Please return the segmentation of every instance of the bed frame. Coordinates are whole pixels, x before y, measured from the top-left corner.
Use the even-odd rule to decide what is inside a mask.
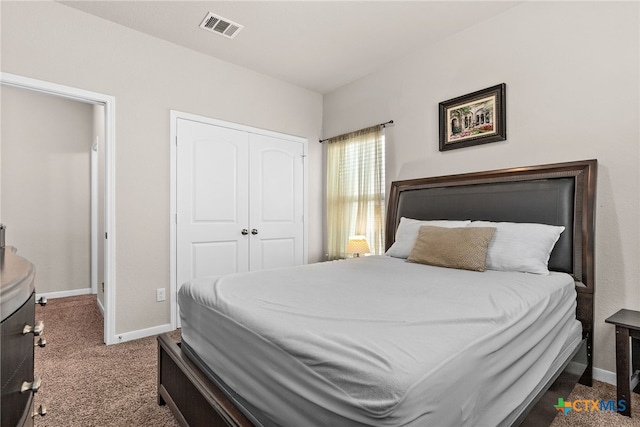
[[[548,261],[550,269],[569,273],[574,277],[577,293],[577,317],[583,327],[583,342],[556,373],[513,425],[538,426],[550,424],[557,413],[553,406],[559,397],[567,397],[577,382],[592,386],[592,354],[595,280],[594,269],[595,203],[597,167],[597,160],[582,161],[399,181],[392,182],[389,198],[386,227],[386,248],[394,242],[396,228],[402,216],[418,219],[451,219],[546,223],[566,226]],[[158,337],[158,405],[168,404],[179,423],[184,426],[254,426],[251,422],[180,348],[180,344],[172,341],[167,334]]]

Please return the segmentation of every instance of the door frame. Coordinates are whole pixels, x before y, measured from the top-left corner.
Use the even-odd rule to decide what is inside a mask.
[[[91,294],[98,294],[98,266],[99,262],[98,257],[98,244],[99,240],[98,236],[99,208],[99,176],[98,172],[99,158],[98,150],[99,138],[100,137],[96,136],[90,148],[91,164],[91,189],[90,193],[91,205]]]
[[[303,219],[303,264],[308,263],[308,198],[307,194],[308,184],[307,152],[308,144],[307,138],[285,134],[207,117],[174,110],[170,110],[170,237],[169,259],[170,275],[170,290],[169,295],[171,329],[176,329],[178,325],[177,284],[177,157],[177,123],[179,119],[189,120],[251,133],[285,139],[303,144]]]
[[[115,333],[116,316],[115,303],[116,286],[115,251],[116,236],[115,183],[115,146],[116,142],[115,123],[116,114],[115,97],[108,95],[27,77],[4,72],[0,72],[0,84],[48,94],[91,104],[104,105],[105,123],[104,148],[105,162],[104,204],[105,208],[104,214],[105,240],[104,263],[104,344],[115,344],[119,342]]]

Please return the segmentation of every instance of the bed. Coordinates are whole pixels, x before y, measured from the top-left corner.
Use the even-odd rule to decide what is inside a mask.
[[[196,279],[181,290],[182,344],[176,344],[163,334],[158,341],[158,404],[168,404],[182,425],[351,425],[548,425],[557,411],[552,407],[558,397],[566,397],[577,381],[591,385],[594,277],[593,254],[596,160],[392,182],[387,217],[386,253],[393,253],[400,243],[399,225],[408,220],[488,221],[476,224],[545,224],[563,228],[548,259],[549,275],[487,270],[482,273],[407,262],[403,257],[385,256],[316,264],[291,269]],[[429,277],[428,293],[420,279]]]

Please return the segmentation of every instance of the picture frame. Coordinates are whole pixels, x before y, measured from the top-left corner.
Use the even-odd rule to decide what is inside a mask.
[[[506,84],[502,83],[497,85],[439,103],[439,150],[444,151],[506,140]]]

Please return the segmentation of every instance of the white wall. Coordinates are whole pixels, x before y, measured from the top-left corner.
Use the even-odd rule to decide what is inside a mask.
[[[0,167],[2,178],[0,193],[3,208],[0,216],[7,229],[6,239],[8,244],[17,248],[20,255],[36,265],[38,294],[67,291],[87,290],[90,286],[90,152],[93,130],[91,105],[53,96],[11,87],[2,87],[2,112],[1,143],[3,155]]]
[[[116,334],[134,331],[170,323],[169,303],[155,301],[155,288],[169,287],[169,113],[172,109],[308,138],[309,144],[307,168],[309,179],[309,262],[322,258],[322,168],[321,146],[317,144],[322,118],[322,99],[320,95],[143,34],[54,2],[1,2],[1,32],[2,71],[114,96],[116,101]]]
[[[595,356],[595,367],[615,372],[614,328],[603,320],[621,308],[640,309],[639,262],[640,209],[639,186],[640,149],[639,140],[639,7],[637,2],[527,2],[430,46],[382,70],[325,96],[324,107],[323,136],[330,136],[393,119],[396,125],[387,129],[387,184],[394,180],[595,158],[599,161],[597,197]],[[438,152],[438,103],[503,82],[507,84],[507,141],[445,152]]]

